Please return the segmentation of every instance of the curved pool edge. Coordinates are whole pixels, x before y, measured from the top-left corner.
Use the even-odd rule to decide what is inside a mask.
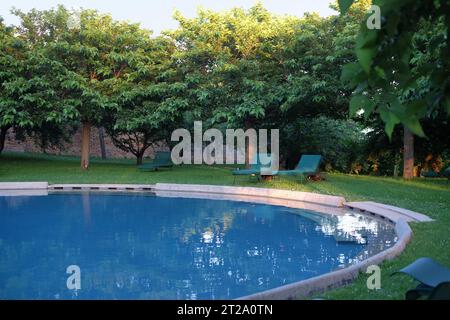
[[[315,277],[238,298],[245,300],[252,300],[256,299],[267,300],[298,299],[306,297],[348,284],[354,280],[361,272],[365,272],[368,266],[380,264],[381,262],[395,258],[403,251],[414,236],[408,222],[417,222],[434,221],[427,216],[404,209],[373,202],[360,202],[356,203],[348,202],[342,197],[305,192],[264,188],[185,184],[174,184],[158,183],[154,185],[136,184],[53,184],[49,185],[45,182],[33,183],[16,183],[0,183],[0,195],[44,195],[51,191],[135,191],[156,193],[156,195],[214,198],[225,198],[231,200],[254,202],[279,205],[295,208],[307,208],[311,206],[321,206],[323,213],[330,214],[339,208],[358,210],[362,213],[377,217],[395,224],[395,230],[398,240],[393,246],[375,255],[348,267]]]
[[[323,293],[324,291],[340,287],[348,284],[357,278],[359,274],[366,271],[368,266],[373,265],[377,265],[386,260],[390,260],[401,254],[412,238],[412,231],[408,224],[405,220],[401,219],[396,224],[395,229],[398,239],[395,245],[375,255],[348,267],[322,275],[308,279],[275,288],[239,298],[236,300],[286,300],[306,298],[314,294]]]
[[[175,194],[186,196],[210,195],[225,194],[227,198],[242,201],[251,201],[257,199],[264,198],[264,203],[280,205],[295,208],[305,208],[306,202],[314,206],[321,205],[320,213],[331,214],[338,208],[346,208],[359,211],[395,224],[395,230],[398,240],[393,246],[377,254],[348,267],[318,276],[238,298],[236,300],[283,300],[303,298],[351,283],[361,272],[365,272],[370,265],[377,265],[386,260],[392,259],[401,254],[411,240],[413,235],[412,231],[408,223],[412,221],[416,222],[421,220],[415,218],[421,216],[428,218],[422,221],[433,221],[426,216],[418,213],[414,218],[410,214],[406,214],[401,210],[397,211],[391,206],[392,210],[388,210],[384,207],[378,207],[375,202],[370,202],[371,206],[360,207],[353,203],[347,203],[343,197],[296,191],[262,188],[199,185],[177,184],[155,184],[156,194],[161,193],[166,195]],[[330,210],[324,210],[327,206]]]

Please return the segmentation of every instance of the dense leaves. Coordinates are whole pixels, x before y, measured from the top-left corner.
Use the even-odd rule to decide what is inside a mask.
[[[163,38],[150,40],[146,47],[146,54],[141,57],[140,65],[144,66],[144,69],[137,68],[131,72],[128,80],[122,83],[115,97],[115,102],[120,107],[117,111],[105,117],[107,130],[117,147],[136,156],[138,164],[142,163],[142,159],[147,149],[169,139],[173,130],[177,128],[182,120],[182,112],[187,109],[188,103],[184,96],[184,84],[178,81],[180,77],[174,67],[174,63],[172,58],[175,48],[171,42]]]
[[[288,167],[295,167],[302,154],[321,154],[323,158],[322,162],[327,171],[334,170],[349,173],[359,173],[363,171],[361,164],[364,163],[364,152],[366,136],[363,132],[363,127],[357,123],[351,120],[346,120],[334,119],[323,116],[313,118],[301,118],[283,129],[283,142],[284,146],[290,153],[288,156]]]
[[[64,114],[57,111],[61,100],[62,83],[66,78],[65,70],[61,65],[50,60],[42,51],[33,49],[26,40],[14,35],[14,29],[6,27],[0,22],[0,102],[0,108],[1,152],[6,132],[13,127],[19,137],[23,137],[24,131],[30,135],[37,133],[41,139],[41,143],[54,142],[65,135],[63,131],[57,128],[58,123],[70,123],[72,117],[69,111]],[[41,132],[42,128],[57,135],[56,140]]]
[[[41,74],[56,80],[48,86],[53,94],[52,98],[32,96],[26,100],[34,106],[30,109],[44,116],[47,121],[64,126],[71,125],[74,121],[83,123],[83,126],[98,125],[106,126],[115,143],[124,150],[132,152],[141,161],[143,153],[158,137],[153,133],[169,119],[173,120],[183,103],[170,96],[173,83],[168,84],[164,78],[170,71],[167,61],[173,51],[173,43],[159,39],[152,39],[149,31],[140,28],[138,24],[114,21],[109,15],[104,15],[92,10],[70,11],[60,5],[58,8],[46,11],[31,10],[28,14],[17,10],[13,12],[21,18],[21,25],[16,29],[17,39],[26,44],[35,64],[31,64],[36,67],[43,66],[47,68]],[[23,91],[34,82],[14,76],[15,86],[21,90],[18,94],[24,98]],[[83,135],[83,145],[90,142]],[[35,82],[42,86],[49,83],[39,81]],[[47,105],[45,111],[37,102]],[[37,87],[34,92],[45,92]],[[24,68],[30,65],[28,60]],[[50,105],[49,100],[56,102]],[[19,110],[16,105],[13,110]]]
[[[420,120],[434,113],[440,108],[445,109],[450,115],[450,39],[448,35],[448,28],[450,24],[450,1],[446,0],[431,1],[401,0],[374,0],[372,4],[379,5],[381,12],[381,29],[369,29],[366,24],[366,19],[362,21],[356,44],[356,54],[359,61],[345,66],[342,73],[342,78],[354,91],[350,109],[351,114],[361,109],[368,115],[376,111],[385,123],[386,133],[391,137],[395,124],[402,123],[415,134],[421,137],[425,136]],[[354,0],[340,0],[339,4],[342,12],[347,12]]]

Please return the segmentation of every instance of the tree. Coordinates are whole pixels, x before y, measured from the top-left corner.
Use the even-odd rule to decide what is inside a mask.
[[[57,9],[43,11],[31,10],[28,14],[17,10],[13,12],[23,20],[19,29],[20,36],[28,40],[36,50],[43,51],[47,58],[65,68],[65,78],[61,83],[61,108],[55,111],[62,115],[76,116],[82,124],[82,138],[81,167],[85,169],[89,168],[89,142],[91,126],[99,124],[106,113],[114,111],[117,107],[113,99],[114,92],[128,76],[135,57],[136,51],[142,49],[142,44],[149,40],[150,32],[139,28],[139,24],[131,24],[124,22],[116,22],[108,15],[104,15],[92,10],[70,11],[59,5]]]
[[[5,82],[14,76],[14,64],[16,60],[14,56],[15,52],[12,48],[12,44],[14,39],[12,29],[5,26],[2,19],[0,17],[0,71],[0,81],[1,85],[0,90],[0,154],[4,147],[6,135],[9,129],[16,123],[17,123],[15,114],[16,110],[14,107],[5,90]]]
[[[377,113],[384,122],[387,134],[391,136],[396,124],[402,123],[405,129],[404,144],[404,177],[408,179],[412,177],[412,169],[414,140],[412,134],[422,137],[426,136],[419,121],[442,107],[450,114],[450,62],[448,58],[450,51],[450,40],[448,36],[448,27],[450,23],[450,4],[449,0],[433,1],[393,1],[375,0],[374,4],[379,6],[383,15],[381,29],[368,29],[365,18],[361,25],[355,49],[359,61],[345,66],[342,73],[342,79],[347,82],[354,91],[350,106],[351,114],[362,108],[367,115]],[[417,38],[426,31],[432,31],[432,41],[427,41],[426,52],[417,43]],[[355,0],[339,0],[342,14],[346,12]],[[424,54],[434,61],[423,65],[418,64]],[[426,90],[421,90],[425,81]]]
[[[323,18],[315,14],[308,14],[302,18],[272,15],[259,4],[247,10],[235,9],[220,13],[200,9],[196,18],[188,19],[176,13],[175,17],[179,22],[180,28],[168,34],[176,41],[179,49],[180,69],[185,75],[185,82],[191,93],[190,97],[192,104],[198,107],[200,116],[207,121],[206,126],[223,124],[227,127],[256,128],[282,128],[304,117],[312,118],[321,115],[344,119],[348,116],[347,107],[351,91],[340,82],[339,77],[343,64],[357,60],[352,49],[360,21],[365,14],[364,7],[353,9],[350,16]],[[247,160],[252,156],[247,150]]]
[[[180,28],[170,33],[179,48],[180,69],[185,76],[185,82],[190,92],[189,97],[192,106],[197,106],[193,113],[205,119],[205,127],[213,125],[223,125],[229,128],[257,128],[266,125],[270,128],[281,113],[280,107],[284,92],[276,83],[285,76],[280,72],[283,52],[287,43],[291,39],[297,18],[291,17],[278,17],[271,14],[259,4],[246,11],[236,8],[226,12],[218,13],[207,10],[199,10],[198,16],[192,19],[183,18],[179,13],[174,16],[180,22]],[[253,151],[247,150],[247,164]]]
[[[396,175],[403,170],[402,158],[404,146],[404,129],[400,126],[396,126],[390,138],[385,133],[385,124],[377,115],[372,115],[366,119],[363,114],[353,118],[366,128],[366,142],[368,149],[362,153],[369,159],[368,163],[376,164],[378,174]],[[450,134],[450,129],[448,116],[444,110],[440,110],[431,117],[422,118],[421,123],[423,129],[427,134],[427,138],[414,137],[414,174],[420,174],[420,170],[433,170],[438,171],[444,167],[450,148],[450,141],[448,137]]]
[[[184,97],[184,84],[180,82],[180,78],[175,67],[173,56],[176,50],[174,43],[169,39],[162,37],[147,40],[142,50],[137,50],[127,79],[123,81],[116,89],[114,93],[118,110],[110,115],[107,119],[107,130],[114,144],[119,148],[136,156],[137,164],[141,164],[145,151],[151,146],[158,142],[167,141],[171,135],[171,131],[175,129],[179,123],[183,111],[189,105]]]
[[[63,120],[54,115],[53,111],[59,102],[57,89],[64,72],[60,65],[52,63],[41,51],[33,50],[27,41],[15,35],[15,30],[4,26],[0,20],[0,123],[0,152],[3,150],[6,134],[11,127],[15,131],[16,137],[35,134],[43,144],[56,142],[54,139],[50,139],[45,135],[44,131],[50,132],[52,130],[55,134],[54,138],[57,140],[65,135],[58,127],[58,121]],[[64,119],[68,122],[68,116]]]

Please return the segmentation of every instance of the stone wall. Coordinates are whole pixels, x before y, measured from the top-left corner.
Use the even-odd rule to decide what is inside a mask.
[[[4,151],[17,152],[24,152],[41,153],[45,152],[49,154],[62,155],[72,155],[79,156],[81,151],[81,128],[73,135],[71,143],[63,143],[61,149],[57,148],[48,148],[45,150],[35,143],[34,139],[27,137],[25,141],[21,141],[15,140],[15,134],[11,129],[8,133],[5,143]],[[133,154],[125,152],[114,146],[109,136],[105,133],[104,138],[106,154],[107,158],[135,158]],[[92,127],[91,129],[90,144],[90,155],[93,157],[101,157],[101,152],[98,128]],[[150,147],[146,152],[145,157],[153,157],[155,151],[161,150],[163,151],[168,150],[163,146],[159,146],[154,148]]]

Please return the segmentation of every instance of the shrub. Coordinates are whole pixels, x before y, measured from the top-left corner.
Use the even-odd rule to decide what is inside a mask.
[[[323,166],[326,171],[337,171],[349,173],[358,173],[363,169],[364,157],[363,151],[366,141],[365,135],[362,126],[351,120],[337,120],[323,116],[315,118],[301,118],[294,123],[285,127],[282,131],[281,139],[283,155],[286,160],[286,167],[294,167],[302,154],[321,154],[323,157]]]

